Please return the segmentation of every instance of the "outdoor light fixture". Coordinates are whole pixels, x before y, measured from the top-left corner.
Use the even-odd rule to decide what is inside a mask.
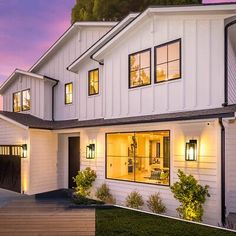
[[[86,159],[95,159],[95,144],[89,144],[86,148]]]
[[[197,159],[197,140],[192,140],[194,139],[190,140],[188,140],[190,141],[186,143],[185,158],[186,161],[196,161]]]
[[[20,157],[25,158],[27,157],[27,144],[23,144],[22,147],[22,156]]]

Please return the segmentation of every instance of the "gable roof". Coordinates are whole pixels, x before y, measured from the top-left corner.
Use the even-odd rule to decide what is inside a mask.
[[[78,31],[79,28],[84,27],[112,27],[116,25],[118,23],[116,22],[106,22],[96,21],[98,22],[92,21],[84,21],[82,22],[76,22],[69,27],[55,43],[41,56],[38,60],[29,70],[31,72],[33,72],[37,70],[44,62],[49,57],[58,50],[60,50],[61,45],[69,38]]]
[[[76,73],[78,71],[78,67],[81,62],[82,64],[82,61],[90,56],[94,53],[100,48],[104,45],[113,37],[118,33],[138,16],[138,13],[131,13],[116,25],[112,28],[103,36],[89,48],[82,54],[73,62],[67,67],[67,70],[71,71]]]
[[[48,80],[53,82],[57,82],[58,81],[54,79],[49,77],[34,73],[24,71],[19,69],[15,69],[15,70],[1,86],[0,89],[0,94],[2,94],[12,83],[19,75],[23,75],[30,76],[34,78],[44,80]]]
[[[134,28],[144,19],[148,17],[153,14],[163,15],[166,14],[177,14],[175,15],[184,14],[192,14],[190,15],[197,14],[236,14],[236,3],[231,3],[233,4],[223,4],[195,5],[191,5],[185,6],[181,5],[175,6],[177,5],[163,6],[151,6],[138,16],[129,24],[121,31],[108,41],[93,54],[92,57],[95,60],[102,62],[102,54],[108,50],[124,35]]]
[[[28,128],[55,130],[69,129],[78,128],[84,128],[106,126],[123,125],[144,123],[163,122],[194,120],[210,119],[215,118],[224,118],[235,117],[236,105],[232,105],[230,106],[212,109],[179,112],[162,114],[150,115],[131,117],[120,118],[110,119],[102,119],[86,120],[80,121],[76,119],[70,120],[59,121],[55,121],[43,120],[29,114],[17,113],[12,112],[0,111],[0,117],[8,121],[10,120],[14,123],[17,123],[22,126]]]

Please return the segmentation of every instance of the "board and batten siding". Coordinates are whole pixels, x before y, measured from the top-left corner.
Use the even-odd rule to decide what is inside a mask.
[[[226,142],[225,140],[226,146],[226,172],[225,170],[226,176],[226,207],[227,213],[236,213],[236,122],[234,121],[229,121],[229,122],[226,126]]]
[[[80,130],[81,144],[81,170],[89,166],[97,172],[97,178],[93,190],[93,194],[97,187],[99,187],[104,181],[108,184],[112,194],[113,194],[116,199],[117,204],[125,205],[125,198],[131,191],[136,190],[141,193],[146,201],[151,194],[159,192],[167,208],[166,215],[178,216],[176,209],[179,204],[174,198],[168,186],[162,186],[147,184],[127,182],[127,181],[110,180],[105,178],[105,145],[105,134],[112,132],[124,132],[158,130],[170,130],[170,143],[171,147],[170,154],[170,171],[171,185],[178,180],[177,173],[178,169],[183,169],[186,173],[194,175],[201,185],[210,185],[209,191],[211,195],[207,200],[204,206],[205,211],[204,218],[204,222],[216,225],[220,222],[220,128],[217,120],[210,120],[210,121],[179,123],[159,123],[121,126],[101,128],[86,129]],[[198,141],[198,160],[195,162],[185,162],[185,142],[195,137]],[[95,143],[96,147],[96,158],[93,160],[86,159],[86,146],[90,143]]]
[[[188,110],[195,110],[221,107],[224,97],[224,16],[204,15],[188,15],[180,16],[157,15],[149,17],[141,22],[133,29],[128,32],[109,50],[107,50],[100,56],[104,58],[103,84],[104,98],[104,114],[105,118],[112,118],[165,113]],[[182,79],[156,84],[154,82],[154,48],[155,46],[181,38],[182,44],[181,52],[182,54]],[[128,55],[149,48],[152,50],[151,78],[152,84],[138,88],[128,89]]]
[[[38,69],[33,72],[48,76],[55,79],[59,80],[59,84],[55,88],[55,120],[61,120],[81,118],[79,116],[80,107],[85,105],[79,99],[80,96],[79,93],[86,95],[88,90],[81,91],[80,84],[79,80],[81,76],[67,70],[66,68],[85,51],[108,31],[111,27],[91,27],[82,27],[78,29],[78,32],[74,33],[60,48],[60,49]],[[71,82],[73,83],[73,103],[65,105],[65,84]],[[83,78],[84,79],[88,78],[87,77]]]
[[[13,110],[13,93],[18,92],[20,92],[27,89],[30,89],[31,103],[31,109],[28,111],[20,111],[23,113],[28,114],[47,120],[51,120],[52,116],[52,109],[51,111],[52,103],[52,82],[41,79],[36,78],[29,76],[23,75],[19,75],[18,79],[15,80],[8,89],[4,92],[3,97],[3,110],[12,112]]]
[[[32,194],[41,193],[58,189],[58,183],[57,178],[58,174],[57,165],[57,156],[58,144],[57,135],[51,131],[43,130],[29,130],[29,140],[30,146],[29,155],[29,167],[28,192],[25,193],[32,195]]]
[[[232,42],[230,39],[228,42],[228,103],[231,104],[235,104],[236,102],[236,54],[232,44]]]

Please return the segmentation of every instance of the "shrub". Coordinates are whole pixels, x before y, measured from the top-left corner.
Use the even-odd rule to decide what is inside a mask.
[[[205,185],[204,187],[199,184],[198,183],[196,179],[191,175],[186,175],[183,171],[179,170],[178,171],[178,176],[180,181],[175,183],[171,186],[171,190],[174,195],[174,196],[181,204],[176,210],[183,219],[194,221],[198,221],[198,222],[202,221],[202,217],[204,212],[203,205],[206,201],[206,197],[210,197],[208,190],[209,186]]]
[[[159,213],[160,214],[165,212],[166,210],[166,208],[162,201],[160,197],[160,194],[159,193],[155,193],[157,194],[150,195],[147,201],[147,205],[150,210],[155,213]]]
[[[95,194],[96,197],[102,201],[107,203],[114,204],[115,202],[115,200],[110,192],[110,190],[108,186],[104,183],[97,189],[97,190]]]
[[[127,197],[126,200],[126,206],[131,208],[140,209],[144,204],[143,197],[136,191],[131,192]]]
[[[73,180],[76,184],[75,190],[75,194],[78,195],[85,197],[90,195],[90,190],[92,186],[92,185],[95,180],[97,176],[96,177],[96,173],[93,169],[92,171],[91,168],[87,167],[87,168],[81,171],[78,171],[78,173],[76,177],[73,177]]]
[[[105,202],[94,200],[95,199],[91,199],[81,195],[73,195],[73,199],[72,199],[75,204],[80,205],[103,205],[104,203]]]

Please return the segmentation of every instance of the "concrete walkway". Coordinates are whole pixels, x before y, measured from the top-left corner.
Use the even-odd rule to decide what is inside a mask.
[[[6,191],[1,190],[0,193],[0,236],[45,236],[95,236],[95,209],[76,209],[70,207],[70,201],[67,199],[45,199],[37,200],[33,197],[27,197]]]

